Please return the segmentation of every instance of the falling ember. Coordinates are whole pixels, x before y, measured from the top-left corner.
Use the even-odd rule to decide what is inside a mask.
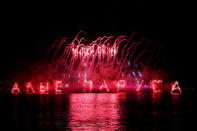
[[[98,37],[95,41],[90,42],[84,37],[85,32],[80,31],[74,39],[73,41],[70,41],[66,38],[62,38],[61,40],[57,40],[47,52],[45,58],[44,56],[43,61],[38,63],[37,66],[33,65],[31,71],[31,75],[28,76],[28,81],[25,85],[26,89],[26,94],[40,93],[41,94],[49,94],[49,84],[50,86],[50,91],[52,91],[56,94],[60,94],[64,92],[73,92],[77,91],[84,92],[113,92],[126,91],[131,90],[136,92],[142,91],[145,89],[152,89],[153,92],[161,92],[161,89],[158,87],[162,84],[162,80],[154,80],[155,76],[151,74],[149,79],[147,74],[143,72],[145,67],[152,66],[154,60],[153,55],[154,52],[151,43],[146,42],[143,38],[137,36],[137,33],[133,33],[130,37],[124,36],[123,35],[116,37],[112,36],[108,36]],[[20,94],[20,90],[16,82],[11,92],[11,93],[16,94]],[[177,89],[181,91],[177,84],[172,87],[172,92]],[[39,87],[35,86],[33,87],[32,83],[36,85],[39,80]]]

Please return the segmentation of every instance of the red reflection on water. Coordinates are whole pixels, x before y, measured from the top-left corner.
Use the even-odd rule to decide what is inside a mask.
[[[92,130],[116,130],[120,128],[120,122],[119,124],[120,115],[119,110],[118,95],[116,94],[100,93],[98,94],[89,93],[85,94],[71,94],[70,99],[70,111],[69,118],[70,118],[68,127],[72,129],[73,130],[87,130],[85,131]]]
[[[158,93],[152,93],[152,103],[155,104],[161,104],[162,98],[162,94]]]

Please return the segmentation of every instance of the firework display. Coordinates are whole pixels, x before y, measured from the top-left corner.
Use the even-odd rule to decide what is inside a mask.
[[[116,37],[112,36],[108,36],[98,37],[95,41],[90,42],[85,38],[83,30],[82,32],[81,30],[71,42],[66,38],[56,41],[47,52],[43,62],[40,62],[38,66],[34,66],[34,72],[29,77],[28,81],[24,85],[24,83],[19,87],[18,83],[16,82],[13,87],[11,93],[16,95],[21,93],[19,88],[24,88],[26,94],[35,94],[33,93],[45,94],[52,93],[59,94],[67,92],[133,92],[150,91],[156,93],[166,92],[177,93],[182,93],[177,80],[172,86],[171,82],[164,86],[163,80],[153,75],[148,75],[144,70],[144,69],[153,57],[153,52],[150,47],[150,43],[146,42],[144,38],[140,38],[136,37],[136,33],[133,33],[130,37],[124,36],[120,36]]]

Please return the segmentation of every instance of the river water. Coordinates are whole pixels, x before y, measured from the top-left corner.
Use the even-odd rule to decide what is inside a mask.
[[[1,129],[8,130],[71,130],[75,131],[79,130],[92,131],[102,130],[106,131],[127,130],[150,130],[154,131],[159,130],[163,130],[167,131],[172,130],[186,130],[195,128],[195,121],[192,120],[196,111],[194,108],[195,102],[195,95],[184,93],[180,95],[144,93],[132,94],[123,93],[69,93],[71,94],[48,95],[21,95],[17,96],[9,95],[0,95],[1,109]]]

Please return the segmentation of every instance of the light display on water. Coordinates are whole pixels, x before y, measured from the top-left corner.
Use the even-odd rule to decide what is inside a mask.
[[[109,89],[107,83],[106,85],[106,81],[105,81],[100,85],[99,89],[101,90],[105,89],[107,93],[108,91],[109,93]]]
[[[62,81],[58,80],[55,80],[54,84],[55,82],[55,93],[57,94],[61,94],[62,92],[61,87],[62,89]]]
[[[171,89],[171,93],[181,93],[182,91],[179,85],[178,81],[175,81],[172,85]]]
[[[85,91],[87,91],[91,92],[93,88],[93,84],[91,80],[87,81],[88,80],[84,80],[83,85],[85,89]]]
[[[154,92],[158,92],[162,91],[158,87],[159,84],[162,84],[162,80],[154,80],[154,75],[150,74],[150,78],[147,79],[147,73],[144,73],[144,67],[148,67],[148,62],[153,63],[153,52],[149,46],[150,44],[143,39],[145,38],[137,37],[135,32],[129,37],[121,35],[117,37],[111,36],[107,36],[99,37],[95,40],[91,42],[85,37],[85,32],[80,31],[71,43],[67,38],[63,38],[55,42],[47,52],[42,62],[39,62],[38,66],[33,65],[34,69],[32,75],[28,76],[30,82],[26,83],[26,94],[31,94],[37,92],[41,94],[49,93],[49,83],[50,85],[51,91],[55,92],[55,94],[60,94],[66,91],[73,92],[78,91],[93,92],[97,91],[102,92],[111,92],[128,91],[128,90],[137,92],[141,91],[145,88],[150,88]],[[32,80],[36,85],[39,80],[39,87],[35,86],[34,88],[32,85]],[[148,82],[150,84],[148,87]]]
[[[17,95],[21,93],[20,90],[20,89],[17,83],[14,83],[13,87],[11,91],[12,94]]]
[[[65,86],[64,87],[62,81],[57,80],[53,83],[54,84],[49,86],[49,82],[46,82],[46,84],[41,82],[39,88],[40,89],[36,92],[34,87],[31,83],[31,82],[26,83],[26,94],[32,94],[36,93],[43,94],[49,94],[49,90],[54,90],[54,93],[57,94],[61,94],[64,89],[66,89],[68,92],[70,87],[69,84],[65,84]],[[164,91],[168,89],[163,89],[161,88],[165,85],[162,84],[162,80],[152,80],[150,83],[150,85],[143,84],[143,79],[142,82],[138,84],[135,85],[137,86],[132,88],[132,90],[138,92],[143,91],[143,89],[151,89],[153,93],[163,93],[161,92]],[[167,86],[171,88],[170,89],[169,92],[173,94],[176,93],[182,93],[182,91],[177,80],[172,84]],[[127,90],[129,91],[125,80],[118,80],[116,84],[116,88],[115,92],[118,92],[122,90]],[[94,87],[93,86],[93,82],[89,80],[90,81],[84,81],[82,87],[83,85],[83,89],[82,92],[92,92]],[[100,92],[110,92],[112,89],[109,88],[110,85],[105,82],[107,81],[104,81],[98,88]],[[17,95],[21,93],[18,83],[14,83],[12,90],[11,88],[11,93],[15,95]],[[51,93],[53,93],[52,91]]]
[[[161,92],[161,88],[160,90],[159,85],[161,86],[162,82],[162,80],[152,80],[151,83],[151,85],[153,92],[157,92],[155,93]]]
[[[117,83],[117,91],[121,90],[119,89],[121,88],[125,88],[126,84],[125,80],[119,80]]]
[[[48,93],[49,83],[48,81],[45,86],[44,83],[41,82],[40,85],[40,91],[39,89],[40,94],[43,94]]]
[[[35,93],[35,91],[33,87],[31,82],[28,82],[25,84],[26,88],[26,94],[31,94]]]

